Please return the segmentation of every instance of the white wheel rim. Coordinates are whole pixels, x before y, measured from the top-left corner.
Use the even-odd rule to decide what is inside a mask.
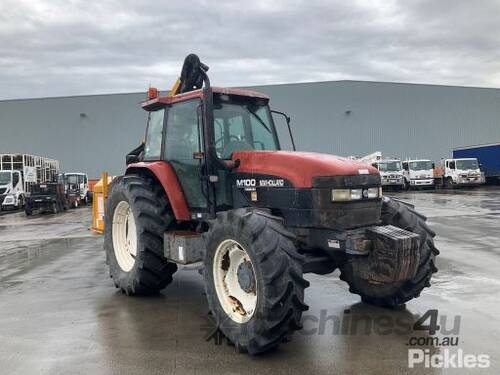
[[[130,271],[134,266],[137,253],[137,237],[135,221],[133,213],[128,202],[120,201],[116,207],[113,215],[112,232],[113,247],[116,259],[121,269],[126,272]]]
[[[249,321],[254,315],[257,305],[257,282],[255,276],[253,265],[248,254],[242,245],[231,239],[227,239],[220,243],[216,250],[214,260],[213,267],[214,283],[218,299],[225,313],[234,321],[241,324]],[[239,276],[239,272],[250,276],[249,285],[244,289],[240,283]],[[229,265],[227,264],[229,259]]]

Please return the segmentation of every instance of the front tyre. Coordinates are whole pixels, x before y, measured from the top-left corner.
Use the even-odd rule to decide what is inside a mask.
[[[304,289],[310,284],[302,276],[301,256],[294,246],[294,235],[284,229],[281,219],[263,212],[247,209],[239,209],[231,211],[218,213],[216,220],[211,223],[209,230],[204,236],[207,249],[204,262],[204,273],[206,293],[210,309],[215,319],[217,326],[239,351],[257,354],[273,349],[290,336],[295,330],[300,329],[302,312],[309,308],[304,303]]]
[[[384,197],[382,207],[382,225],[391,225],[416,233],[420,235],[420,258],[419,265],[415,276],[409,280],[401,281],[390,284],[378,283],[372,283],[360,277],[356,271],[357,258],[350,258],[340,267],[341,273],[340,278],[348,283],[350,292],[360,295],[363,302],[384,307],[396,307],[414,298],[417,298],[425,287],[430,287],[430,281],[433,273],[438,272],[435,263],[435,258],[439,253],[434,244],[433,238],[435,234],[426,224],[426,217],[418,213],[411,208],[400,202]]]
[[[168,261],[164,256],[163,235],[172,222],[171,210],[163,190],[153,181],[137,175],[128,175],[114,181],[111,187],[107,201],[105,221],[104,246],[106,254],[106,261],[109,266],[110,275],[116,286],[128,295],[143,295],[154,294],[166,287],[172,280],[172,276],[177,269],[177,265]]]

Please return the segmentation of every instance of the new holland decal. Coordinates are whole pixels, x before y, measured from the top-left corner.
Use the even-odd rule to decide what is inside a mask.
[[[247,178],[245,179],[237,179],[236,184],[237,188],[241,188],[250,189],[259,187],[276,188],[284,187],[285,183],[284,184],[284,179],[263,179]]]

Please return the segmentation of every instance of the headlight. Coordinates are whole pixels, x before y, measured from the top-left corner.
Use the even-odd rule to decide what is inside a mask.
[[[374,188],[362,189],[332,189],[332,201],[336,202],[343,201],[347,201],[360,200],[364,198],[371,199],[380,198],[382,195],[382,187],[372,187]]]
[[[369,199],[380,198],[382,195],[382,188],[380,187],[376,188],[376,187],[374,188],[370,188],[366,191],[368,191],[368,197]]]
[[[350,199],[353,200],[358,200],[362,198],[362,189],[351,189]]]
[[[333,189],[332,192],[332,201],[350,201],[351,191],[350,189]]]

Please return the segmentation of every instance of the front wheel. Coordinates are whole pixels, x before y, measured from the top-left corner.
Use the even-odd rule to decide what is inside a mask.
[[[17,205],[16,209],[20,209],[24,207],[25,203],[24,201],[24,197],[21,195],[20,197],[19,195],[18,201],[18,205]]]
[[[294,330],[300,329],[302,312],[309,308],[304,302],[304,289],[310,284],[302,276],[302,257],[297,251],[294,245],[294,235],[285,229],[280,218],[256,210],[238,209],[231,211],[218,213],[216,220],[211,223],[209,230],[204,236],[207,249],[204,262],[204,273],[206,293],[209,305],[218,327],[240,352],[256,354],[271,350],[290,337]]]
[[[163,189],[153,181],[137,175],[127,175],[114,181],[110,189],[105,212],[105,221],[104,246],[106,254],[106,261],[109,266],[110,275],[116,286],[128,295],[144,295],[153,294],[165,288],[172,280],[172,276],[177,269],[177,265],[168,261],[164,256],[163,235],[172,222],[173,217]]]
[[[350,258],[340,267],[341,273],[340,278],[348,283],[350,292],[360,295],[363,302],[385,307],[396,307],[414,298],[418,297],[423,289],[430,286],[430,281],[433,273],[438,272],[435,263],[435,258],[439,253],[433,242],[434,233],[425,222],[426,218],[401,202],[385,197],[382,206],[382,225],[391,225],[419,234],[419,263],[415,276],[411,279],[387,284],[371,282],[360,277],[357,271],[357,262],[364,262],[363,258]]]

